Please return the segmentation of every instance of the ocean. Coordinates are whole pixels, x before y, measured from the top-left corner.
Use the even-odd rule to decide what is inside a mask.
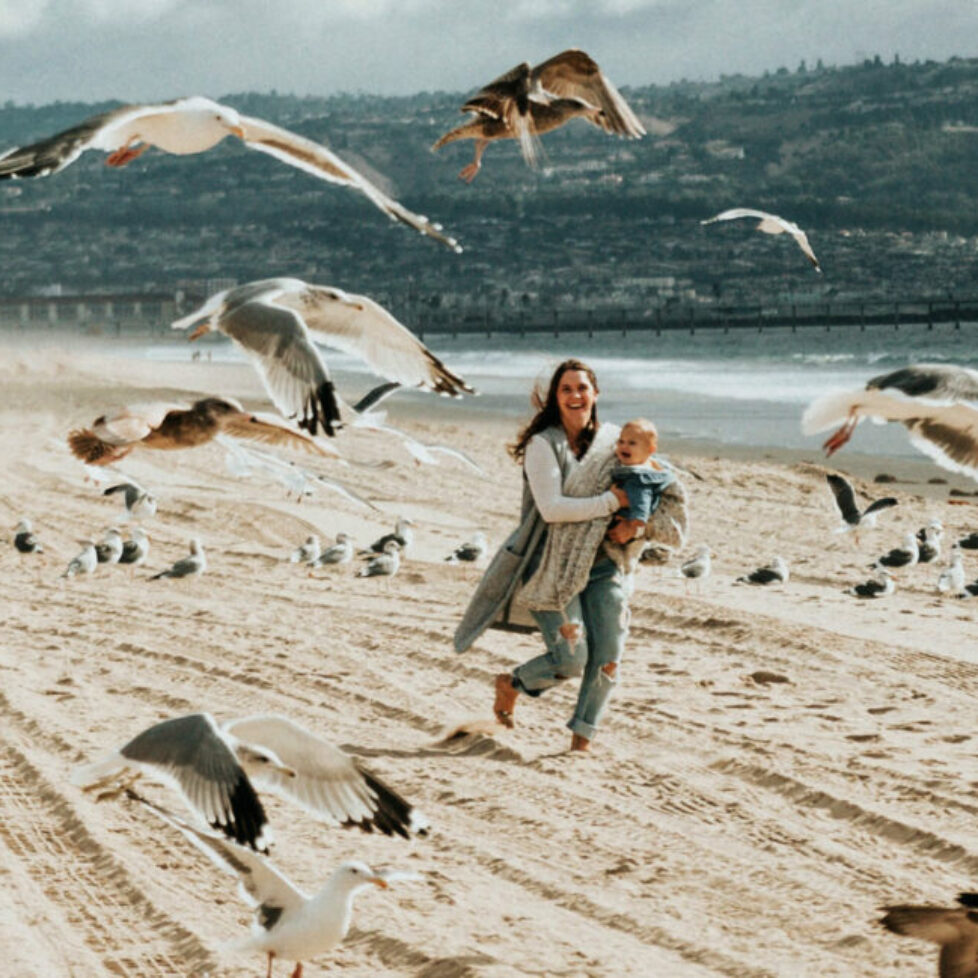
[[[656,421],[664,446],[670,438],[743,447],[814,448],[818,440],[801,434],[800,417],[809,401],[828,391],[862,387],[869,378],[914,362],[951,362],[978,368],[978,324],[969,323],[956,330],[953,325],[921,326],[816,329],[710,330],[655,333],[543,335],[425,336],[428,347],[481,392],[478,399],[443,400],[444,410],[460,417],[473,410],[521,419],[529,414],[529,394],[535,382],[546,383],[554,366],[568,356],[580,357],[594,367],[601,387],[601,418],[619,422],[640,414]],[[223,337],[192,345],[180,338],[177,342],[141,347],[136,355],[165,360],[191,359],[194,349],[209,353],[214,362],[241,362],[246,356]],[[898,426],[862,427],[851,446],[862,454],[920,458]],[[353,402],[376,381],[356,357],[326,352],[342,396]],[[405,391],[396,397],[413,400],[432,396],[418,391]]]

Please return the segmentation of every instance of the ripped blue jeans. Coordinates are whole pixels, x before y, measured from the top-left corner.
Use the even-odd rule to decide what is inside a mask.
[[[564,611],[532,611],[533,616],[541,630],[547,647],[546,652],[525,662],[513,671],[513,685],[533,697],[572,677],[583,676],[576,706],[568,727],[575,733],[593,740],[601,716],[618,679],[618,670],[623,654],[628,622],[628,593],[623,575],[611,558],[601,557],[594,563],[585,589],[571,600]],[[559,633],[560,626],[565,623],[565,619],[583,626],[581,638],[573,644]]]

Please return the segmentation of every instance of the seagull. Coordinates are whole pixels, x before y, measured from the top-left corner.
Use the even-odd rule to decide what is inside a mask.
[[[152,576],[149,580],[155,580],[163,578],[181,578],[201,575],[207,568],[206,557],[200,539],[192,538],[189,543],[190,552],[189,556],[177,560],[170,568]]]
[[[120,531],[115,527],[111,527],[105,532],[102,543],[96,544],[96,555],[98,563],[114,564],[119,562],[123,551],[123,543]]]
[[[525,161],[532,166],[537,160],[537,135],[560,127],[575,117],[581,117],[611,134],[637,139],[646,134],[645,129],[613,84],[608,80],[591,57],[579,49],[568,49],[534,67],[522,63],[488,84],[462,106],[462,113],[472,113],[473,119],[442,136],[431,148],[436,150],[450,142],[462,139],[476,139],[474,160],[460,172],[459,177],[470,183],[480,170],[482,156],[491,141],[503,139],[518,139]]]
[[[85,575],[93,573],[98,563],[95,544],[90,540],[79,541],[84,549],[69,562],[65,571],[61,576],[66,579],[78,575]]]
[[[943,538],[944,528],[940,520],[934,519],[925,527],[918,530],[916,535],[919,550],[918,563],[930,563],[939,559],[941,552],[941,542]]]
[[[323,566],[348,563],[352,560],[354,549],[352,538],[347,534],[342,532],[337,534],[335,544],[323,550],[314,566]]]
[[[411,546],[413,542],[413,520],[405,517],[401,517],[396,520],[395,530],[391,533],[385,534],[371,544],[368,550],[360,553],[364,554],[385,552],[387,543],[394,541],[402,551],[406,552]]]
[[[321,554],[321,549],[318,535],[312,534],[307,537],[305,542],[292,552],[289,559],[291,563],[315,564],[318,560]]]
[[[963,555],[958,547],[954,546],[951,552],[949,562],[939,575],[936,586],[939,593],[951,593],[961,596],[965,594],[965,574],[963,564]]]
[[[262,951],[267,957],[267,978],[271,978],[274,958],[297,961],[291,978],[302,978],[302,962],[330,950],[342,942],[350,928],[354,897],[363,889],[372,885],[386,889],[392,881],[399,879],[417,879],[416,874],[393,872],[375,872],[365,863],[354,861],[343,862],[315,895],[308,896],[296,888],[269,860],[254,852],[210,832],[198,829],[130,790],[128,794],[179,831],[196,847],[227,873],[238,878],[240,894],[254,912],[250,936],[237,944],[237,949]]]
[[[471,540],[463,543],[454,549],[452,553],[443,560],[454,563],[461,562],[473,562],[478,560],[487,553],[488,545],[486,534],[482,531],[476,531],[473,535]]]
[[[895,583],[890,573],[884,568],[877,570],[877,576],[866,582],[845,590],[843,593],[865,599],[874,599],[891,595],[895,589]]]
[[[147,729],[97,762],[77,768],[72,777],[73,783],[108,798],[117,793],[112,786],[131,783],[142,774],[179,790],[189,807],[214,828],[242,844],[261,850],[270,842],[266,816],[255,788],[269,791],[303,808],[322,822],[404,837],[427,833],[428,821],[394,790],[334,745],[289,719],[273,715],[242,717],[219,726],[210,714],[198,713],[166,720]]]
[[[384,543],[383,552],[369,559],[357,573],[356,577],[392,576],[396,574],[400,565],[400,548],[396,540],[392,539]]]
[[[756,218],[760,220],[755,229],[768,234],[775,234],[787,233],[791,235],[818,273],[822,271],[819,262],[810,245],[806,234],[795,223],[764,211],[748,208],[734,208],[722,212],[712,218],[701,221],[701,225],[708,225],[716,222],[732,220],[742,218]]]
[[[439,465],[436,455],[445,455],[459,461],[483,478],[488,478],[487,473],[468,455],[460,450],[448,445],[437,443],[424,443],[403,431],[388,425],[379,420],[383,412],[358,416],[353,423],[354,427],[392,435],[400,441],[418,465],[424,464]]]
[[[109,487],[102,492],[104,496],[122,493],[128,517],[139,520],[152,517],[157,513],[157,502],[156,497],[135,483],[127,482]]]
[[[391,381],[453,396],[475,392],[463,379],[449,370],[425,345],[383,307],[366,296],[347,293],[335,287],[316,285],[294,278],[274,278],[247,283],[212,295],[199,309],[171,324],[172,329],[196,327],[189,337],[193,339],[213,330],[227,335],[251,357],[275,406],[284,415],[314,435],[319,427],[332,436],[340,421],[340,408],[332,381],[316,342],[362,358],[374,371]]]
[[[957,541],[958,546],[963,549],[974,550],[978,550],[978,532],[973,532],[961,538]]]
[[[237,136],[248,148],[263,152],[321,179],[358,190],[393,220],[399,221],[436,240],[458,253],[462,250],[455,239],[443,233],[440,225],[412,212],[386,194],[323,145],[263,120],[239,114],[235,109],[201,96],[188,96],[163,103],[125,105],[91,117],[69,129],[24,147],[13,148],[0,156],[0,179],[46,176],[64,169],[86,150],[95,149],[109,153],[106,164],[122,168],[152,146],[165,152],[181,155],[201,153],[213,148],[229,135]]]
[[[145,532],[140,527],[136,527],[131,530],[130,539],[124,543],[119,563],[135,566],[142,565],[149,553],[149,540]]]
[[[914,905],[895,905],[882,908],[886,912],[879,922],[891,932],[930,941],[939,945],[938,978],[978,978],[978,911],[978,893],[961,893],[958,898],[960,906],[951,908]]]
[[[978,370],[947,364],[916,364],[870,379],[863,390],[831,393],[818,398],[809,405],[802,416],[802,431],[807,434],[813,434],[844,422],[822,445],[830,456],[848,441],[859,422],[866,417],[879,421],[898,421],[907,428],[911,443],[942,467],[978,480]]]
[[[25,518],[20,520],[15,528],[14,545],[18,552],[23,553],[44,553],[43,548],[39,540],[33,532],[31,521]]]
[[[975,581],[969,584],[965,584],[962,592],[958,597],[965,598],[974,597],[978,596],[978,578]]]
[[[914,565],[918,562],[919,550],[915,534],[909,531],[903,538],[903,546],[892,549],[882,556],[871,566],[877,569],[884,568],[900,568]]]
[[[865,509],[860,510],[853,487],[850,482],[841,475],[829,473],[826,478],[834,495],[837,506],[844,523],[838,532],[855,531],[854,536],[858,543],[858,529],[862,527],[875,528],[878,513],[883,510],[898,505],[898,500],[893,497],[884,497],[873,501]]]
[[[688,590],[688,580],[694,580],[700,582],[708,577],[711,572],[711,560],[712,552],[710,547],[706,545],[700,545],[694,553],[693,557],[681,565],[679,570],[682,577],[686,579]]]
[[[327,454],[312,438],[289,427],[278,419],[265,418],[247,411],[237,402],[227,398],[209,397],[196,401],[190,408],[169,403],[126,407],[110,415],[102,415],[94,421],[91,428],[72,430],[67,437],[72,454],[89,465],[108,465],[126,456],[138,445],[147,448],[169,450],[195,447],[211,440],[221,433],[234,437],[270,443],[323,455]]]
[[[651,541],[645,544],[645,546],[638,558],[639,563],[659,566],[660,568],[669,562],[675,554],[675,549],[667,545]]]
[[[783,558],[775,555],[770,564],[757,569],[747,575],[736,579],[736,583],[746,583],[755,585],[786,584],[790,578],[789,569]]]

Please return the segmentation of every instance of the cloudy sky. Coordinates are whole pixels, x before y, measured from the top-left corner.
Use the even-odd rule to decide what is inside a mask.
[[[570,45],[586,48],[617,84],[662,83],[681,78],[709,79],[733,72],[755,73],[807,63],[845,64],[879,53],[887,62],[897,53],[904,60],[978,55],[978,2],[974,0],[505,0],[111,0],[0,0],[0,100],[41,103],[53,100],[95,99],[152,100],[195,92],[215,96],[246,90],[323,94],[345,91],[404,93],[425,90],[469,91],[522,60],[538,61]]]

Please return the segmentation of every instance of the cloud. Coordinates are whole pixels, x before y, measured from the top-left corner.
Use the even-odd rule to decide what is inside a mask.
[[[41,21],[49,4],[49,0],[0,0],[0,39],[21,36],[30,33]]]

